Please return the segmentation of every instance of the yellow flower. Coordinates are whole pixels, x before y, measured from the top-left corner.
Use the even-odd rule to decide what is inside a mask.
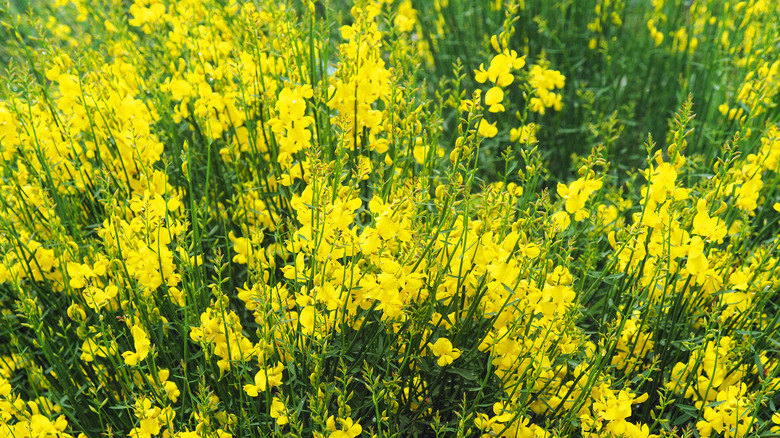
[[[525,64],[524,57],[518,58],[517,59],[516,54],[513,50],[509,55],[501,53],[495,56],[491,61],[488,71],[488,78],[499,86],[507,86],[513,82],[514,77],[511,73],[513,68],[517,69],[521,68]]]
[[[559,231],[563,231],[567,229],[571,222],[570,215],[565,211],[559,211],[550,216],[550,218],[553,229]]]
[[[505,109],[501,103],[504,97],[504,91],[499,87],[492,87],[485,95],[485,103],[489,106],[488,110],[493,113],[498,112],[503,112]]]
[[[168,87],[171,93],[174,100],[182,100],[189,96],[193,93],[193,88],[191,83],[185,80],[181,79],[176,79],[171,81]]]
[[[707,270],[709,266],[708,260],[704,252],[704,243],[700,236],[693,236],[689,245],[687,268],[690,274],[695,276]]]
[[[653,171],[652,167],[647,173],[647,179],[651,181],[650,194],[651,200],[659,204],[664,202],[669,194],[675,192],[675,184],[677,176],[677,170],[669,163],[662,163]]]
[[[95,274],[89,265],[84,265],[71,262],[67,262],[67,268],[68,274],[70,278],[69,285],[73,288],[83,288],[86,284],[86,279],[95,277]]]
[[[287,408],[283,402],[277,397],[273,397],[271,407],[271,417],[277,419],[277,424],[282,425],[288,424],[289,421]]]
[[[538,125],[532,123],[522,126],[518,128],[512,128],[510,131],[510,141],[513,142],[518,140],[522,143],[532,145],[538,142],[536,135],[538,129]]]
[[[707,210],[707,204],[705,200],[702,199],[697,202],[697,213],[694,217],[693,222],[693,233],[709,239],[717,241],[722,239],[726,234],[727,230],[724,223],[721,219],[710,217]]]
[[[131,329],[134,341],[135,352],[131,351],[125,351],[122,355],[127,365],[134,366],[140,361],[145,359],[148,355],[150,350],[150,342],[148,337],[144,330],[135,324]]]
[[[417,11],[413,7],[411,0],[405,0],[398,5],[398,12],[394,20],[395,26],[402,32],[411,32],[417,22]]]
[[[743,183],[737,190],[735,194],[736,200],[736,206],[741,209],[747,211],[752,211],[756,209],[758,205],[759,194],[763,186],[760,174],[756,174],[751,178]]]
[[[135,412],[136,416],[139,420],[139,426],[131,430],[128,435],[136,438],[148,437],[159,434],[161,427],[161,420],[162,408],[153,405],[152,401],[144,397],[144,398],[137,400],[135,406]]]
[[[495,123],[490,124],[483,119],[479,121],[478,130],[480,135],[486,138],[491,138],[496,135],[498,131]]]
[[[242,387],[249,396],[254,397],[258,396],[259,392],[264,392],[268,388],[276,387],[281,385],[283,380],[283,371],[284,367],[281,362],[272,368],[264,369],[257,372],[254,378],[254,385],[250,384],[246,384]]]
[[[590,195],[601,188],[602,184],[601,180],[597,180],[581,178],[567,186],[559,182],[557,188],[557,194],[566,200],[565,207],[567,212],[571,214],[575,214],[575,220],[579,221],[588,216],[583,210],[586,202]]]
[[[316,321],[317,311],[313,306],[305,306],[301,312],[299,316],[299,322],[303,333],[307,335],[311,335],[313,333]]]
[[[459,349],[454,348],[449,340],[445,338],[440,338],[433,344],[428,343],[428,347],[430,348],[434,355],[438,357],[437,362],[438,365],[443,367],[451,364],[456,359],[460,357],[461,353]]]
[[[336,421],[332,415],[327,419],[326,424],[327,428],[332,432],[329,436],[329,438],[354,438],[358,436],[362,433],[362,427],[359,423],[354,423],[351,418],[341,419],[337,420],[341,423],[340,431],[336,425]]]
[[[59,432],[51,422],[49,419],[42,415],[38,414],[33,414],[29,421],[29,423],[31,436],[35,437],[40,436],[47,436],[57,434]]]

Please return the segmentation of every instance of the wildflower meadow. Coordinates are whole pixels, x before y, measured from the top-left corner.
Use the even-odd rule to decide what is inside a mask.
[[[313,437],[320,438],[490,437],[765,438],[780,436],[780,19],[780,2],[759,0],[10,0],[0,10],[0,437],[147,438]]]

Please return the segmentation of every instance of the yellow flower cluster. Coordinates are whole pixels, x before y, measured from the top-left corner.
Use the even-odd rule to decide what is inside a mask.
[[[548,161],[556,124],[570,106],[591,109],[596,99],[559,60],[515,37],[531,1],[484,5],[487,21],[503,13],[503,29],[484,41],[489,54],[437,88],[422,79],[423,61],[445,47],[446,13],[455,1],[359,0],[339,16],[330,2],[142,0],[97,3],[54,1],[51,17],[33,27],[58,41],[21,36],[30,30],[12,19],[8,53],[34,73],[10,69],[0,104],[0,437],[85,437],[106,435],[171,438],[269,436],[352,438],[363,436],[598,437],[773,437],[780,419],[771,411],[780,400],[778,290],[780,130],[775,122],[778,85],[777,34],[761,35],[776,10],[768,2],[750,1],[727,6],[748,18],[717,23],[719,35],[708,33],[714,2],[693,1],[683,27],[672,26],[668,2],[654,0],[647,10],[650,45],[665,56],[692,57],[704,46],[734,54],[733,65],[749,70],[741,87],[724,91],[734,105],[708,102],[711,117],[740,122],[733,139],[707,157],[686,150],[697,134],[691,97],[671,120],[664,147],[647,140],[647,163],[625,176],[611,167],[622,144],[607,119],[589,123],[591,154],[573,158],[574,177],[552,175]],[[629,5],[617,0],[595,0],[587,5],[588,55],[611,57]],[[502,169],[484,169],[492,153],[501,147]],[[436,14],[437,29],[423,29],[424,9]],[[89,29],[101,29],[101,38],[78,40]],[[739,45],[731,46],[726,31],[740,31]]]

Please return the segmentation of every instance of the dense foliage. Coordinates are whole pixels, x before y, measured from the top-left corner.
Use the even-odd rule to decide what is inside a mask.
[[[394,437],[771,437],[780,434],[780,269],[780,175],[780,6],[771,1],[675,0],[523,0],[515,1],[419,0],[293,1],[271,0],[55,0],[25,4],[20,0],[3,8],[0,56],[5,65],[0,94],[0,437]]]

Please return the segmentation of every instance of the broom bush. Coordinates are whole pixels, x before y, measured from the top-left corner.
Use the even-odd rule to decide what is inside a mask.
[[[438,437],[772,437],[780,435],[780,269],[780,125],[780,5],[766,0],[555,0],[466,1],[462,0],[46,0],[16,0],[2,6],[0,115],[0,437]]]

